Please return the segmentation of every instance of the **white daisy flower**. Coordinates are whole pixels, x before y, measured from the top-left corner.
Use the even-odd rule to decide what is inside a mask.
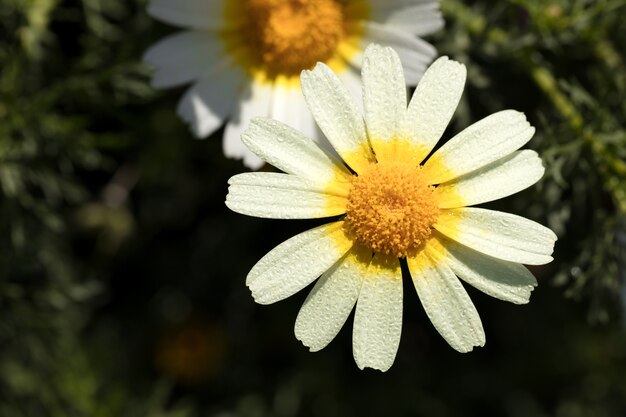
[[[431,45],[416,37],[432,33],[443,26],[438,0],[150,0],[148,11],[156,19],[188,29],[163,39],[147,51],[144,60],[156,69],[151,84],[156,88],[167,88],[189,83],[193,84],[181,100],[177,110],[180,117],[190,123],[193,133],[198,137],[206,137],[217,129],[230,117],[225,129],[223,146],[226,157],[242,158],[248,167],[257,169],[264,163],[241,144],[240,135],[253,116],[265,116],[284,122],[317,140],[318,132],[300,92],[299,74],[304,69],[311,69],[318,62],[324,62],[337,73],[355,97],[360,99],[362,93],[358,74],[365,46],[371,42],[394,46],[400,55],[409,85],[415,85],[437,52]]]
[[[253,216],[283,219],[337,217],[328,224],[306,231],[277,246],[255,265],[246,279],[255,301],[264,305],[285,299],[320,277],[298,314],[295,326],[295,336],[314,352],[323,348],[337,335],[356,303],[353,332],[353,352],[357,365],[386,371],[394,361],[401,334],[403,293],[401,264],[405,259],[423,308],[440,335],[455,349],[465,353],[486,342],[480,317],[459,279],[494,297],[518,304],[527,303],[537,280],[522,264],[538,265],[550,262],[556,236],[550,229],[520,216],[470,206],[495,200],[523,190],[539,180],[544,172],[541,160],[533,150],[516,150],[530,140],[535,131],[522,113],[507,109],[487,117],[459,133],[428,158],[455,111],[465,83],[466,70],[463,64],[442,57],[425,72],[408,106],[401,62],[393,49],[372,44],[365,52],[362,73],[364,88],[364,118],[337,76],[323,63],[301,74],[302,91],[317,123],[343,160],[337,160],[301,133],[277,121],[255,118],[241,137],[250,150],[285,173],[245,173],[231,177],[226,206],[237,212]]]

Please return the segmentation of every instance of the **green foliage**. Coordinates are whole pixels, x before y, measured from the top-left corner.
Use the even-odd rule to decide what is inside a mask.
[[[473,7],[455,0],[443,2],[443,10],[450,18],[449,34],[444,35],[444,52],[461,59],[469,65],[470,83],[476,88],[474,99],[490,110],[507,107],[519,108],[527,113],[538,132],[530,146],[536,147],[544,159],[547,170],[545,178],[539,186],[535,204],[552,229],[559,233],[556,255],[560,268],[552,282],[567,286],[565,294],[577,298],[586,297],[591,300],[590,319],[605,321],[616,317],[620,287],[624,284],[618,273],[619,265],[617,234],[622,230],[626,209],[626,111],[626,74],[621,52],[626,50],[625,29],[620,19],[626,9],[626,1],[620,0],[603,2],[583,1],[540,1],[518,0],[496,5],[478,2]],[[502,80],[502,69],[504,65],[515,73]],[[464,121],[474,117],[464,114]]]
[[[84,346],[82,332],[102,290],[102,283],[76,256],[73,249],[72,217],[77,208],[93,200],[95,196],[84,176],[91,172],[110,172],[116,163],[101,150],[124,142],[124,135],[97,128],[92,114],[114,105],[122,105],[135,97],[148,97],[153,93],[145,84],[144,70],[136,61],[134,54],[107,62],[113,53],[113,44],[103,45],[101,40],[122,34],[120,27],[108,28],[103,23],[125,8],[121,2],[110,10],[94,10],[94,2],[87,2],[80,8],[65,6],[54,0],[6,1],[0,10],[0,118],[0,248],[0,375],[0,416],[118,415],[132,402],[126,393],[120,400],[119,388],[104,386],[100,371],[90,361]],[[63,39],[50,26],[66,23],[82,26],[81,12],[89,16],[80,41],[94,45],[93,49],[70,56]],[[165,416],[164,406],[169,392],[159,390],[152,404],[137,403],[135,415]],[[112,101],[108,91],[112,86],[117,96]],[[171,416],[189,415],[178,412]]]
[[[508,107],[524,111],[538,130],[531,144],[543,157],[547,175],[537,186],[499,204],[503,208],[546,223],[559,234],[554,263],[534,271],[541,283],[529,306],[520,309],[492,302],[474,292],[490,339],[485,349],[465,356],[450,352],[427,322],[415,296],[406,287],[405,328],[396,366],[386,375],[356,372],[350,356],[349,328],[324,352],[313,355],[298,345],[290,331],[303,296],[274,307],[254,307],[244,284],[244,276],[256,259],[283,239],[310,226],[246,219],[228,212],[223,205],[227,178],[244,169],[221,155],[220,131],[204,142],[194,141],[174,111],[181,90],[158,94],[148,86],[149,69],[139,62],[144,49],[171,30],[147,18],[144,1],[112,0],[2,0],[0,12],[0,416],[132,416],[171,417],[193,416],[394,415],[621,416],[625,407],[626,342],[621,317],[626,251],[626,74],[624,68],[626,0],[589,1],[577,0],[442,1],[447,28],[431,40],[441,52],[468,65],[468,88],[447,137],[488,114]],[[201,360],[210,371],[190,382],[171,369],[193,370]],[[224,349],[198,349],[198,340],[206,340]],[[158,355],[171,363],[164,368],[153,358]]]

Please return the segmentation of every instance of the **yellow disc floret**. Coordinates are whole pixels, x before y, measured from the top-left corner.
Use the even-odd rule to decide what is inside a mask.
[[[428,239],[432,232],[432,227],[439,215],[439,211],[433,187],[429,185],[427,179],[420,166],[404,162],[389,161],[370,165],[364,172],[354,179],[349,195],[345,224],[348,234],[360,243],[370,248],[375,252],[401,257],[414,255]]]
[[[311,69],[318,61],[324,62],[333,56],[345,33],[344,10],[344,2],[339,0],[231,0],[239,6],[233,9],[232,13],[237,13],[241,26],[239,44],[247,50],[248,58],[253,66],[260,67],[270,79],[280,75],[290,76],[297,75],[304,69]]]

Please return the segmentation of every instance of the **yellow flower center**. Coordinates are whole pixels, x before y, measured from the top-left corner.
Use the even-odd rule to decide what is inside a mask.
[[[280,76],[297,77],[303,69],[312,69],[317,62],[325,62],[332,65],[337,65],[339,48],[348,54],[352,53],[351,49],[342,43],[358,44],[358,39],[362,30],[360,23],[367,13],[366,3],[361,1],[329,0],[230,0],[226,12],[228,30],[223,35],[228,49],[236,54],[240,63],[264,80],[273,80]]]
[[[431,235],[433,226],[440,212],[434,192],[434,187],[429,185],[426,177],[420,166],[405,162],[387,161],[382,163],[372,164],[360,175],[354,179],[348,199],[347,213],[344,223],[349,236],[378,253],[402,257],[415,255]]]
[[[341,2],[334,0],[249,0],[249,9],[248,16],[250,43],[253,49],[257,51],[259,61],[267,68],[269,73],[298,74],[304,69],[312,68],[318,61],[325,61],[333,55],[339,42],[343,36],[343,12]]]

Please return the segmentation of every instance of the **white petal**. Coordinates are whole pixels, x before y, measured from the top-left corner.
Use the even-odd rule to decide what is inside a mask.
[[[359,112],[364,113],[363,96],[363,87],[361,77],[359,73],[351,66],[344,71],[337,75],[344,86],[346,87],[357,106]],[[362,64],[362,60],[357,67],[361,68]]]
[[[466,69],[464,65],[442,56],[430,66],[419,83],[409,104],[402,126],[402,136],[410,139],[412,143],[418,146],[423,152],[415,159],[422,160],[429,154],[441,137],[452,117],[455,111],[462,94],[466,78]]]
[[[483,346],[485,342],[485,335],[480,318],[470,298],[460,282],[449,267],[443,263],[430,260],[430,263],[414,258],[407,260],[412,279],[420,300],[425,311],[434,326],[444,339],[456,350],[460,352],[469,352],[476,346]],[[426,257],[422,252],[418,257]]]
[[[329,156],[313,141],[294,129],[282,123],[270,119],[254,118],[249,127],[242,135],[242,140],[250,150],[270,164],[287,173],[303,177],[320,184],[326,184],[340,176],[346,177],[346,181],[351,175],[339,162]]]
[[[250,81],[239,95],[237,104],[233,115],[226,126],[223,139],[223,149],[225,156],[235,159],[243,159],[245,165],[252,169],[259,169],[265,163],[243,144],[241,135],[250,124],[252,118],[255,117],[269,116],[272,97],[272,90],[271,86],[261,83]]]
[[[297,105],[293,106],[298,109],[299,118],[298,123],[297,130],[307,137],[310,138],[321,146],[324,151],[328,153],[332,153],[335,158],[339,159],[337,154],[332,146],[317,125],[304,100],[304,97],[300,94],[299,98],[303,101]]]
[[[363,91],[360,74],[356,68],[361,68],[362,64],[362,52],[343,57],[347,64],[346,68],[336,74],[340,81],[346,88],[361,114],[364,112],[363,101]],[[299,130],[316,141],[325,152],[326,152],[341,161],[341,157],[316,123],[306,103],[304,96],[300,90],[302,100],[305,107],[304,113],[312,116],[303,120],[307,123]],[[358,65],[353,61],[358,60]],[[341,49],[337,52],[342,53]]]
[[[319,351],[331,342],[343,326],[354,306],[358,298],[366,266],[361,259],[363,255],[353,248],[342,260],[337,263],[319,279],[305,301],[298,315],[295,325],[295,336],[312,351]]]
[[[437,237],[441,250],[434,249],[432,245],[428,245],[425,250],[434,259],[444,259],[444,261],[458,277],[479,290],[493,297],[517,304],[524,304],[528,302],[532,291],[537,284],[535,277],[522,264],[500,260],[481,253],[443,237]]]
[[[284,122],[303,134],[303,135],[316,141],[318,136],[325,137],[317,126],[304,98],[301,88],[284,88],[283,86],[282,90],[286,90],[287,94],[284,95],[284,104],[281,104],[290,115],[281,116],[277,109],[272,118],[276,120]],[[276,100],[275,108],[279,106]]]
[[[336,160],[336,164],[343,167],[343,163],[339,162],[341,158],[316,124],[303,96],[301,88],[294,88],[291,84],[290,86],[280,85],[274,85],[274,92],[272,102],[272,110],[270,118],[286,124],[316,142],[324,152]]]
[[[184,84],[199,78],[203,74],[210,73],[222,54],[222,47],[218,38],[210,32],[185,31],[166,37],[148,49],[144,55],[143,60],[155,69],[150,83],[155,88],[166,88]]]
[[[299,115],[300,108],[293,106],[299,104],[296,96],[302,96],[301,89],[285,84],[288,82],[283,79],[274,83],[272,87],[273,90],[273,94],[269,118],[280,121],[293,128],[300,131],[299,126],[300,113]]]
[[[531,150],[522,150],[513,153],[484,167],[438,186],[434,191],[438,196],[438,203],[440,208],[452,208],[479,204],[499,199],[516,193],[536,183],[543,175],[545,170],[537,153]]]
[[[178,113],[180,117],[191,125],[191,129],[195,136],[200,138],[208,136],[222,125],[223,121],[231,112],[239,89],[244,80],[243,74],[239,71],[234,69],[224,62],[217,64],[215,70],[203,77],[185,93],[178,106]]]
[[[191,27],[201,29],[218,29],[224,27],[224,0],[151,0],[148,6],[148,13],[155,18],[167,23],[184,27]]]
[[[386,0],[382,2],[372,2],[372,20],[379,22],[399,30],[407,32],[413,35],[422,36],[436,32],[444,26],[444,22],[439,9],[440,0],[431,0],[414,2],[399,2]]]
[[[264,172],[259,173],[246,173],[233,176],[229,181],[229,192],[226,198],[226,205],[233,211],[247,215],[266,218],[294,219],[315,218],[327,217],[344,214],[347,201],[347,192],[342,196],[328,194],[323,188],[311,181],[293,175]]]
[[[425,167],[430,169],[433,183],[443,183],[479,168],[508,155],[522,146],[530,140],[534,134],[535,130],[527,121],[523,113],[512,110],[504,110],[489,116],[470,126],[458,134],[445,144],[426,162]]]
[[[256,302],[262,304],[270,304],[288,297],[299,291],[317,278],[339,260],[351,248],[351,242],[345,237],[343,229],[343,222],[335,222],[312,229],[295,236],[280,244],[261,259],[252,269],[248,275],[246,282]]]
[[[408,33],[393,29],[390,27],[373,22],[366,22],[364,26],[365,30],[363,42],[363,47],[371,42],[392,47],[398,54],[403,66],[407,85],[416,85],[419,80],[422,76],[428,65],[432,61],[436,55],[436,51],[434,47],[428,43]]]
[[[485,254],[508,261],[532,265],[548,264],[552,259],[553,247],[557,237],[551,230],[535,222],[520,216],[502,212],[477,208],[459,208],[447,210],[440,217],[434,227],[449,238]]]
[[[364,89],[365,118],[368,136],[376,154],[376,148],[375,144],[379,141],[390,141],[397,138],[398,126],[404,116],[407,104],[406,87],[401,64],[398,55],[390,48],[372,44],[366,49],[363,63],[362,74]]]
[[[292,85],[279,84],[275,84],[270,118],[286,124],[317,143],[322,150],[337,160],[338,165],[344,165],[339,160],[341,159],[323,133],[316,124],[314,119],[307,105],[298,81],[297,88]],[[359,81],[361,77],[357,77]]]
[[[302,90],[310,110],[319,126],[333,146],[351,168],[357,172],[362,171],[373,159],[366,136],[364,121],[348,91],[333,72],[324,63],[318,63],[312,71],[306,70],[302,72],[301,77]]]
[[[355,313],[353,335],[353,354],[358,367],[362,370],[366,367],[386,371],[391,367],[395,359],[400,340],[402,323],[402,302],[403,296],[402,275],[398,258],[386,258],[376,254],[364,277]]]

